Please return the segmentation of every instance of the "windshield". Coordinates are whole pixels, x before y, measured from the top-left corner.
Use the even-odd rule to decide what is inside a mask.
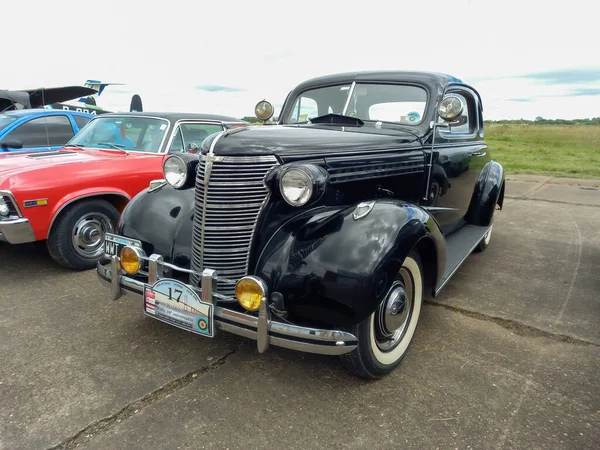
[[[10,124],[18,119],[18,117],[0,114],[0,131],[6,127]]]
[[[168,120],[145,117],[117,116],[105,117],[101,116],[91,121],[66,144],[87,147],[121,149],[129,151],[135,151],[156,153],[160,150],[163,139],[168,128]]]
[[[305,123],[312,118],[332,113],[345,115],[358,118],[364,121],[375,121],[392,122],[410,125],[418,124],[422,121],[427,101],[427,94],[424,88],[409,85],[391,84],[357,83],[354,88],[349,84],[319,88],[303,92],[297,98],[291,111],[285,119],[283,123]]]

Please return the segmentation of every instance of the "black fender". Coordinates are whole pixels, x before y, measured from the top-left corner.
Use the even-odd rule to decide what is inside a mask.
[[[167,184],[150,192],[145,190],[137,194],[126,207],[121,216],[118,227],[118,233],[123,236],[141,240],[144,251],[149,255],[155,253],[162,255],[165,261],[186,268],[190,268],[194,207],[194,188],[182,189],[175,189]]]
[[[434,218],[419,207],[402,201],[391,199],[378,199],[369,214],[359,220],[353,217],[354,206],[341,209],[320,208],[303,212],[279,228],[265,246],[257,260],[255,274],[265,280],[271,291],[281,293],[290,318],[336,326],[348,326],[358,323],[370,315],[380,303],[397,275],[403,261],[414,246],[427,239],[432,241],[436,256],[435,284],[441,277],[445,264],[445,240]]]
[[[504,191],[504,171],[502,166],[498,163],[494,161],[490,161],[483,168],[477,181],[476,181],[469,208],[465,217],[468,223],[480,226],[489,226],[493,216],[496,204],[502,206]]]

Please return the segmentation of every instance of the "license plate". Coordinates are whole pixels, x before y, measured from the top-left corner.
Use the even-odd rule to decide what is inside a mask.
[[[141,241],[120,236],[108,233],[106,233],[105,236],[104,246],[105,256],[109,258],[114,255],[119,255],[121,250],[125,246],[132,246],[142,248]]]
[[[160,279],[153,285],[144,284],[144,313],[156,319],[191,332],[210,338],[214,337],[213,305],[202,301],[198,295],[188,286],[176,280],[170,279]]]

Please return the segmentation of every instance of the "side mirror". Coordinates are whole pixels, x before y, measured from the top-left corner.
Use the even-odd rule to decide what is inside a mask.
[[[10,148],[18,149],[22,149],[23,145],[21,141],[15,140],[6,140],[8,141],[4,141],[0,142],[0,147],[5,150],[9,149]]]
[[[266,100],[262,100],[256,104],[255,109],[255,116],[260,120],[264,122],[268,121],[272,117],[274,113],[274,109],[271,103]]]
[[[437,110],[439,115],[444,121],[448,122],[452,122],[459,118],[463,112],[464,108],[463,104],[460,98],[454,95],[450,95],[442,100],[439,104]]]

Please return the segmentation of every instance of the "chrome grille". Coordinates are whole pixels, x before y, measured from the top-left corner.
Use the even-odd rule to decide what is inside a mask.
[[[196,182],[194,224],[191,269],[201,272],[204,268],[216,269],[218,276],[236,280],[248,273],[248,268],[251,244],[260,211],[268,199],[268,191],[264,185],[264,177],[278,162],[274,156],[241,157],[237,156],[218,157],[212,164],[208,186],[205,185],[205,174],[207,167],[207,158],[204,154],[199,162]],[[234,296],[235,286],[219,281],[217,285],[217,292],[226,295]],[[192,284],[199,285],[200,281],[199,276],[191,275],[190,280]]]

